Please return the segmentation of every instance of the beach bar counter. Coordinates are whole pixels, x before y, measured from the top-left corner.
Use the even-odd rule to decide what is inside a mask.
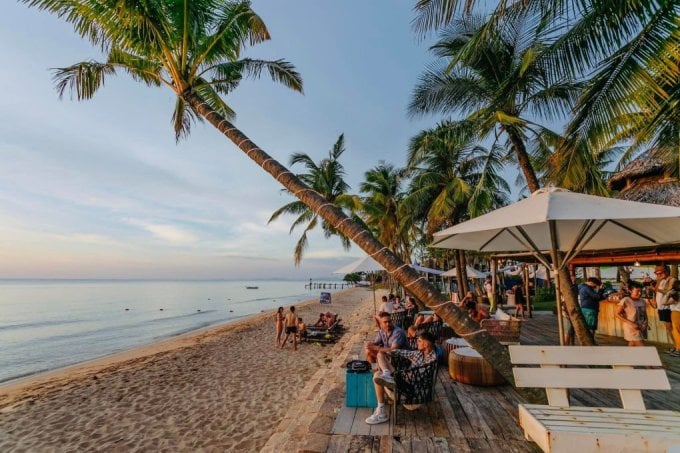
[[[598,320],[598,328],[596,332],[599,334],[619,337],[623,338],[622,322],[616,316],[616,312],[619,300],[602,300],[600,304]],[[663,322],[659,321],[657,310],[648,304],[646,309],[649,325],[648,336],[646,341],[662,343],[672,345],[673,343],[665,327]]]

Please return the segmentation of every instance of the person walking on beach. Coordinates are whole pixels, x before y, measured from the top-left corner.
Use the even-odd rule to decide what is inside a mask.
[[[284,308],[279,306],[277,312],[275,316],[276,340],[276,345],[277,347],[281,346],[281,340],[282,334],[284,330]]]
[[[374,376],[374,386],[378,405],[372,415],[364,421],[368,424],[377,424],[386,422],[390,419],[385,408],[384,397],[386,388],[395,389],[395,382],[392,376],[394,369],[390,361],[390,355],[382,351],[378,353],[378,362],[382,371],[378,371]],[[393,354],[398,355],[407,359],[411,362],[411,367],[423,365],[437,360],[435,349],[435,337],[425,331],[417,337],[417,351],[399,349],[391,352]]]
[[[295,307],[291,305],[290,310],[285,317],[285,331],[286,335],[280,347],[283,348],[287,342],[290,335],[292,335],[293,346],[294,350],[297,350],[297,342],[298,322],[298,318],[295,312]]]

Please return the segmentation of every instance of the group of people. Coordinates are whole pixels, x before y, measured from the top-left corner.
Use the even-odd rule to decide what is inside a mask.
[[[668,267],[659,264],[655,269],[656,280],[653,297],[643,298],[643,284],[633,281],[628,282],[629,295],[621,299],[617,307],[616,316],[621,320],[625,338],[630,346],[641,346],[646,338],[649,324],[645,307],[649,305],[656,309],[660,320],[673,340],[673,347],[667,352],[674,357],[680,357],[680,281],[670,275]]]
[[[409,310],[413,309],[417,307],[414,300],[412,296],[407,296],[405,304],[399,295],[389,294],[389,296],[382,296],[381,301],[379,312],[385,312],[390,314],[393,312],[403,310]]]
[[[295,312],[295,307],[291,306],[288,312],[284,313],[284,307],[278,307],[275,317],[276,337],[276,346],[282,348],[286,345],[290,337],[292,336],[293,349],[297,351],[297,344],[300,337],[305,331],[306,327],[303,321]],[[285,331],[285,338],[282,338]]]
[[[643,346],[649,327],[649,321],[647,315],[647,304],[657,310],[659,321],[663,323],[668,335],[673,339],[673,347],[666,352],[675,357],[680,357],[680,281],[672,277],[668,267],[663,265],[656,265],[655,270],[656,281],[649,279],[646,284],[631,280],[621,288],[619,301],[615,313],[622,326],[624,337],[629,346]],[[598,277],[589,277],[585,282],[578,285],[578,300],[587,329],[594,335],[598,327],[598,319],[600,302],[606,298],[605,287]],[[574,336],[574,328],[570,325],[565,338],[565,344],[573,344]]]
[[[278,307],[275,317],[276,341],[275,339],[276,347],[283,348],[289,340],[293,343],[293,349],[297,351],[297,345],[305,335],[307,331],[307,327],[302,318],[297,315],[295,311],[295,307],[291,306],[286,314],[283,307]],[[330,312],[322,312],[313,327],[324,328],[332,327],[338,320],[337,314]]]
[[[410,361],[412,366],[419,366],[437,360],[435,349],[435,338],[427,332],[423,332],[418,335],[416,350],[408,350],[407,332],[397,326],[393,325],[390,313],[382,311],[377,316],[379,328],[374,341],[367,344],[365,348],[366,359],[370,362],[378,364],[378,369],[373,378],[377,402],[377,406],[373,414],[364,421],[368,424],[377,424],[386,422],[390,419],[385,406],[385,395],[388,389],[394,389],[396,385],[393,374],[395,370],[390,359],[391,355],[398,355]]]

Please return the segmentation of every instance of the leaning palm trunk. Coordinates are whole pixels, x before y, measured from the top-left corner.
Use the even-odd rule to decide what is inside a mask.
[[[465,312],[454,305],[432,286],[411,267],[405,264],[391,251],[385,247],[368,231],[346,216],[340,209],[307,186],[290,171],[262,150],[232,124],[212,109],[198,95],[191,91],[183,92],[182,98],[196,111],[241,149],[245,154],[270,174],[292,194],[313,209],[316,213],[376,260],[405,288],[433,310],[458,333],[462,336],[510,382],[514,382],[508,351],[476,323],[469,318]],[[527,397],[532,400],[544,400],[544,393],[531,391],[526,393]]]

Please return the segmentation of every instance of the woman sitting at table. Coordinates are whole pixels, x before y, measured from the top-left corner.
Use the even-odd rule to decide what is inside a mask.
[[[484,309],[478,308],[476,303],[473,301],[469,301],[471,302],[466,303],[466,309],[470,318],[479,324],[483,319],[488,319],[489,315]]]
[[[473,292],[469,291],[468,291],[460,302],[460,306],[466,307],[469,302],[475,303],[475,298]]]

